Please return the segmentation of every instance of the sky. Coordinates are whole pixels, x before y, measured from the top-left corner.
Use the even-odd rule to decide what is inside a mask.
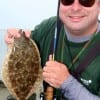
[[[14,28],[20,28],[29,29],[33,29],[35,25],[39,24],[42,20],[50,17],[51,16],[55,16],[57,11],[57,4],[58,0],[0,0],[0,29]]]

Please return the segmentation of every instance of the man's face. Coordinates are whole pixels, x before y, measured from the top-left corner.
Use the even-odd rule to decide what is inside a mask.
[[[92,7],[86,7],[82,6],[79,2],[79,0],[74,0],[73,4],[69,5],[66,6],[61,3],[60,4],[59,14],[60,18],[69,31],[81,31],[79,30],[83,31],[87,30],[87,32],[92,32],[93,28],[95,30],[97,26],[97,22],[98,18],[100,2],[99,0],[95,0],[95,2]]]

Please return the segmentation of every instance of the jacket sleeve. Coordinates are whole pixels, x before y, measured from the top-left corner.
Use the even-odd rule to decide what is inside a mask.
[[[69,99],[67,100],[100,100],[100,97],[95,95],[91,93],[80,83],[72,76],[70,74],[70,77],[66,80],[64,81],[60,88],[65,97]]]

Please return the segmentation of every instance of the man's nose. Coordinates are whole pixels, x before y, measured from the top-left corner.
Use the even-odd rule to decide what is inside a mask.
[[[81,9],[82,7],[82,6],[79,2],[79,0],[74,0],[74,1],[72,5],[72,9],[75,11],[77,11]]]

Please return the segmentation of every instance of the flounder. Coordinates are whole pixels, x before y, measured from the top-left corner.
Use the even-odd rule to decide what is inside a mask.
[[[40,54],[37,46],[35,42],[32,40],[26,37],[24,32],[21,29],[20,31],[21,37],[19,38],[14,38],[14,40],[12,44],[12,45],[9,46],[7,54],[5,58],[4,63],[2,67],[2,79],[5,85],[14,97],[18,100],[26,100],[34,93],[35,93],[38,88],[42,82],[43,78],[42,80],[42,72],[41,63]]]

